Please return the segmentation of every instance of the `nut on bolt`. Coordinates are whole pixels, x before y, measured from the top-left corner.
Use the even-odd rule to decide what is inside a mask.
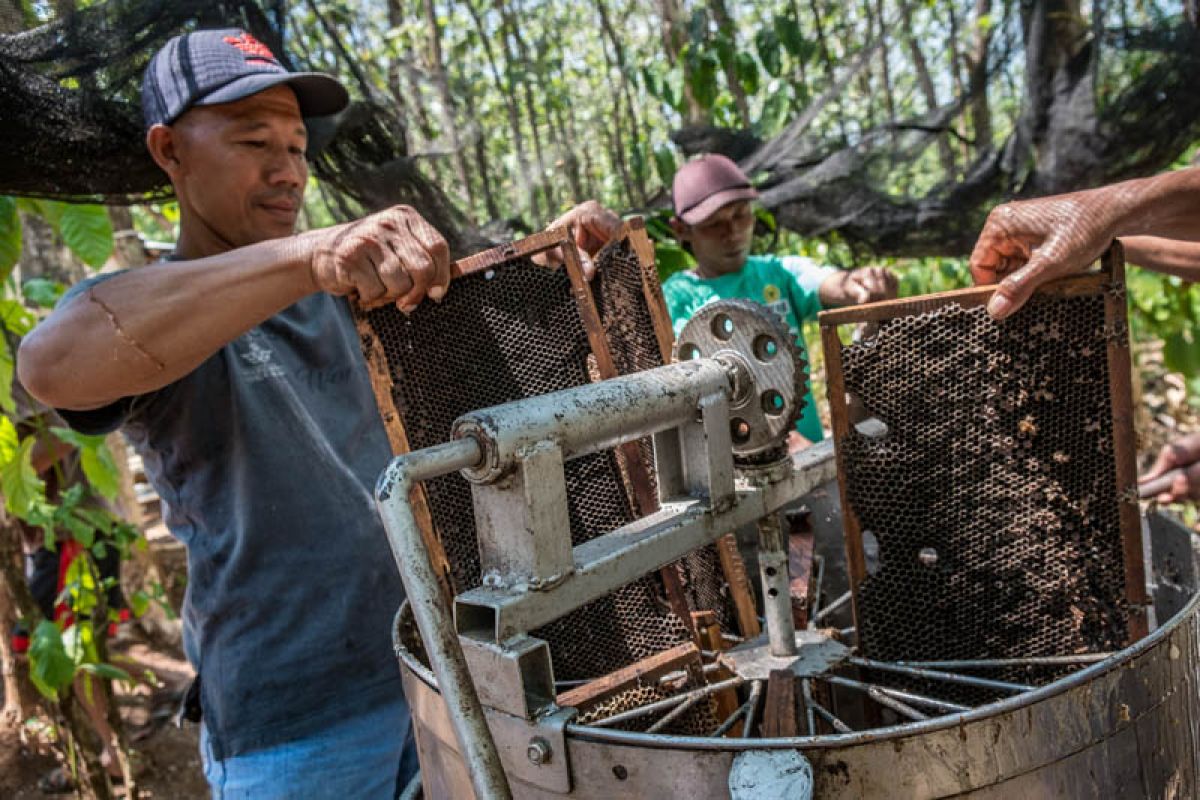
[[[527,749],[527,756],[530,762],[536,766],[540,766],[549,762],[552,756],[552,750],[549,743],[543,737],[535,737],[530,740]]]

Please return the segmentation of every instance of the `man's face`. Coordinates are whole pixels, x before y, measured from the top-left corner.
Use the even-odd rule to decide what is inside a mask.
[[[180,204],[184,233],[204,241],[233,248],[293,234],[308,175],[305,153],[307,134],[294,92],[288,86],[278,86],[229,104],[192,107],[172,126],[175,162],[168,167]]]
[[[712,275],[727,274],[741,269],[749,253],[755,224],[752,201],[742,200],[725,205],[700,223],[690,226],[678,220],[675,229],[678,237],[691,246],[701,272]]]

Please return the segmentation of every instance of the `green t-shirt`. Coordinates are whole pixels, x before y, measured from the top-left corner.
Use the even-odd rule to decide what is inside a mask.
[[[701,278],[691,271],[676,273],[664,283],[663,290],[676,335],[680,332],[683,326],[702,306],[719,299],[740,298],[762,303],[784,318],[806,360],[807,353],[800,326],[802,322],[814,320],[822,308],[818,291],[821,282],[837,269],[821,266],[804,256],[749,256],[740,271],[709,279]],[[798,432],[813,443],[825,438],[810,389],[797,428]]]

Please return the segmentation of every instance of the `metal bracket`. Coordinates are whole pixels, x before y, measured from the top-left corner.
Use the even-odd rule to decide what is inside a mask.
[[[500,644],[490,642],[469,634],[460,634],[460,641],[469,671],[482,704],[526,719],[532,719],[554,704],[555,690],[549,648],[545,641],[525,635],[514,637]]]
[[[562,450],[552,441],[541,441],[518,450],[518,464],[515,471],[498,482],[489,484],[472,484],[472,489],[481,566],[485,585],[501,587],[522,585],[536,591],[557,584],[574,570],[571,546],[567,496]]]

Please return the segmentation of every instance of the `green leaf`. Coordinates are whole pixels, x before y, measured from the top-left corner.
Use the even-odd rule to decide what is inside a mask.
[[[738,52],[735,58],[735,70],[738,80],[746,93],[752,95],[757,93],[760,85],[759,76],[759,71],[756,61],[750,53]]]
[[[103,663],[85,663],[79,668],[84,671],[101,678],[129,683],[133,683],[134,679],[124,670],[111,664]]]
[[[776,77],[780,75],[782,69],[781,48],[781,43],[778,35],[774,29],[769,27],[764,27],[758,31],[755,37],[755,43],[758,56],[764,68],[771,76]]]
[[[22,294],[27,300],[45,308],[53,308],[61,296],[65,293],[66,287],[61,283],[40,278],[36,278],[25,282],[22,288]]]
[[[718,95],[717,77],[719,66],[718,60],[712,53],[689,45],[685,50],[685,58],[688,69],[687,79],[693,96],[699,105],[704,108],[711,108],[715,102]]]
[[[19,259],[21,253],[22,239],[22,229],[16,201],[10,196],[0,196],[0,284],[6,279]]]
[[[113,232],[108,212],[103,206],[93,205],[64,204],[60,212],[58,229],[66,245],[85,263],[95,269],[102,267],[113,251],[114,243]]]
[[[7,464],[12,460],[18,449],[19,445],[19,436],[14,424],[7,416],[0,416],[0,465]]]
[[[14,358],[6,336],[0,335],[0,408],[7,414],[16,415],[16,406],[12,391],[12,384],[15,368]]]
[[[33,468],[31,459],[36,437],[31,435],[21,441],[13,457],[0,467],[0,489],[5,497],[5,507],[11,513],[22,518],[26,517],[37,502],[44,501],[44,484]]]
[[[51,432],[63,442],[73,445],[80,451],[82,468],[86,478],[95,490],[108,499],[114,499],[119,488],[120,473],[112,454],[108,449],[103,436],[86,435],[68,428],[51,427]]]
[[[66,650],[62,636],[56,625],[52,621],[42,620],[34,631],[29,648],[30,678],[40,693],[51,699],[57,699],[59,691],[70,684],[74,678],[76,667],[75,663]]]
[[[36,317],[18,300],[10,298],[0,299],[0,319],[7,330],[19,336],[24,336],[33,328],[36,322]]]
[[[736,56],[734,43],[724,35],[717,35],[712,45],[717,57],[720,67],[724,70],[728,69],[734,65],[735,56]]]
[[[693,258],[677,244],[666,242],[657,242],[655,248],[656,264],[660,280],[664,280],[672,274],[688,268],[694,263]]]
[[[130,607],[135,617],[141,617],[148,611],[151,601],[150,597],[144,591],[136,591],[129,595],[128,599]]]
[[[792,15],[777,15],[775,19],[775,30],[778,36],[778,40],[789,54],[803,61],[806,60],[806,43],[797,20]]]
[[[1165,338],[1163,351],[1164,363],[1170,371],[1182,373],[1185,379],[1200,376],[1200,349],[1197,345],[1190,330],[1185,329]]]
[[[673,149],[669,145],[661,144],[654,148],[653,152],[655,167],[657,173],[660,179],[665,186],[671,186],[677,168],[675,156]]]

